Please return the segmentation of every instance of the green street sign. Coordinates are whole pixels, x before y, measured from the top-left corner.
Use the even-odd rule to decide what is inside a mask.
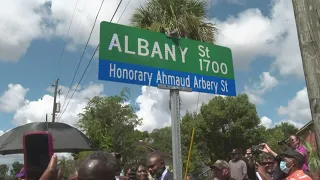
[[[236,95],[232,58],[232,54],[230,48],[210,44],[183,38],[178,40],[169,38],[164,34],[138,28],[132,27],[106,22],[100,23],[99,75],[99,79],[104,80],[142,85],[157,86],[160,84],[172,86],[188,87],[195,91],[232,96]]]

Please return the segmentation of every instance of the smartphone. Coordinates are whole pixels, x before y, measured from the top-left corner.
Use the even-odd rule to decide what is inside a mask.
[[[262,145],[253,145],[252,148],[252,152],[256,152],[260,150],[260,151],[263,150],[264,146]]]
[[[50,133],[46,131],[39,131],[37,132],[31,132],[24,134],[23,140],[24,154],[24,167],[26,175],[26,180],[39,180],[42,175],[46,169],[48,165],[53,154],[53,139],[51,133]]]

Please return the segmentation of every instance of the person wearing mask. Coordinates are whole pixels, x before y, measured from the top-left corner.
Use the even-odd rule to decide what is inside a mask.
[[[242,180],[247,179],[247,168],[246,163],[242,160],[240,151],[237,149],[233,149],[233,151],[231,153],[232,159],[229,161],[230,173],[231,178],[237,180]]]
[[[306,171],[307,172],[309,171],[308,162],[308,152],[306,148],[306,147],[303,146],[301,142],[299,137],[295,135],[291,135],[289,139],[289,144],[290,148],[299,152],[303,155],[304,159],[303,158],[303,163],[302,170]]]
[[[287,175],[286,180],[312,180],[312,178],[311,178],[303,172],[302,168],[304,163],[304,156],[300,153],[299,152],[289,148],[284,152],[280,154],[281,159],[280,166],[281,171],[285,173]]]
[[[230,179],[229,169],[229,165],[226,161],[222,160],[218,160],[211,166],[210,167],[210,168],[212,172],[212,174],[213,180],[230,180],[231,178]]]
[[[156,180],[173,180],[173,173],[168,170],[165,166],[164,160],[163,159],[160,153],[156,152],[155,152],[153,153],[152,153],[148,156],[147,165],[148,170],[151,176]]]

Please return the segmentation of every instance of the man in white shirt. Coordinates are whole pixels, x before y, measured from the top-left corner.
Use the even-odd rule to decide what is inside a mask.
[[[246,164],[241,158],[241,152],[237,149],[233,149],[232,153],[231,151],[232,158],[229,162],[230,171],[230,175],[232,179],[237,180],[242,180],[247,179],[247,168]]]

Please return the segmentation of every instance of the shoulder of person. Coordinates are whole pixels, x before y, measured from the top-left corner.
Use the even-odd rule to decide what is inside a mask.
[[[308,155],[308,151],[306,147],[304,146],[300,146],[300,148],[296,150],[299,152],[303,155],[306,156],[304,155]]]
[[[173,180],[173,173],[169,171],[167,171],[167,173],[164,178],[166,180]]]
[[[246,163],[244,160],[240,159],[239,162],[243,164],[247,164]]]

